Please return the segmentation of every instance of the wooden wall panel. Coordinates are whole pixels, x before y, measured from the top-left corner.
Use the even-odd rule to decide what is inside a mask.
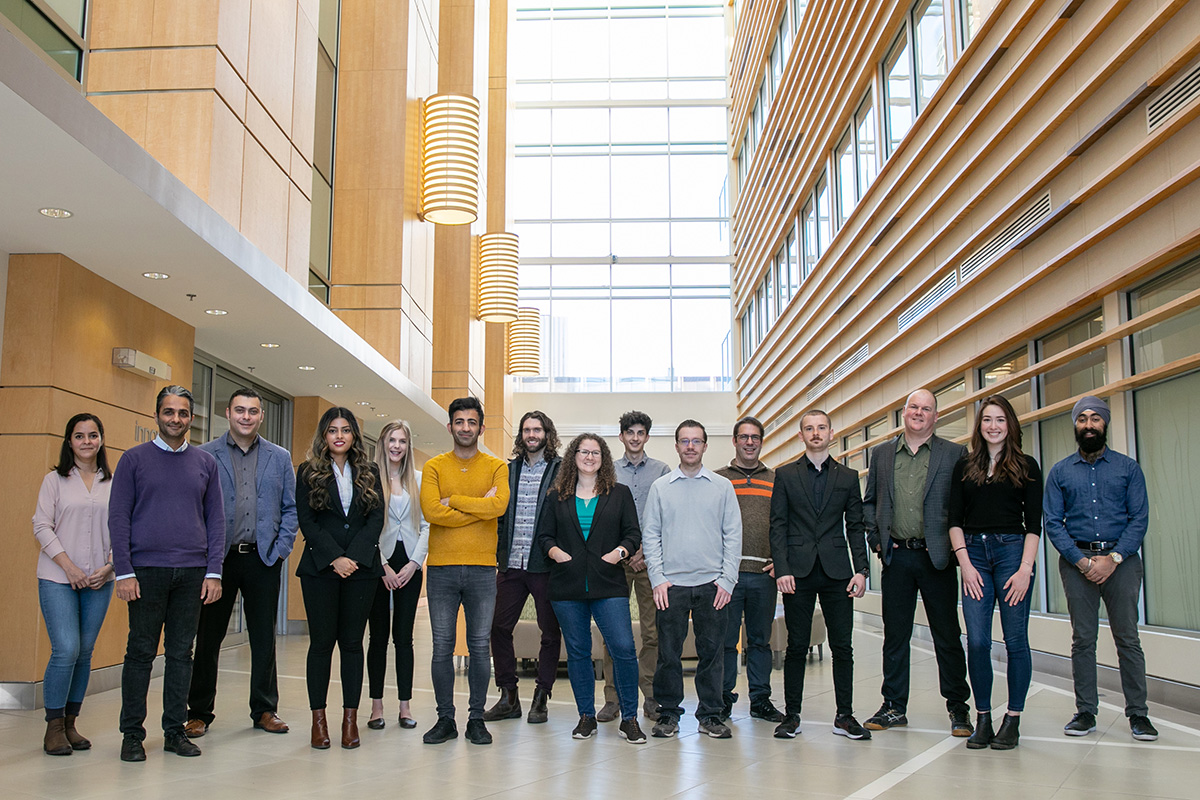
[[[15,470],[0,491],[0,526],[12,532],[10,557],[0,562],[0,600],[6,610],[0,617],[0,636],[6,644],[0,651],[0,681],[38,681],[50,654],[37,600],[36,565],[38,549],[30,521],[43,475],[56,460],[66,419],[84,409],[97,414],[104,422],[110,462],[154,431],[153,414],[154,396],[165,381],[152,381],[111,366],[111,348],[126,345],[151,354],[172,365],[172,382],[191,385],[194,329],[104,280],[61,255],[14,255],[9,262],[2,359],[5,382],[0,391],[0,452],[8,463],[26,465],[28,469]],[[119,664],[123,656],[127,628],[124,604],[114,601],[93,657],[94,668]]]

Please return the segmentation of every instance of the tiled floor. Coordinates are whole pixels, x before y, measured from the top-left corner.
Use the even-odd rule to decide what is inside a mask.
[[[1066,738],[1060,730],[1074,710],[1068,685],[1038,674],[1023,720],[1021,746],[1012,752],[966,751],[962,740],[950,738],[931,653],[918,643],[913,652],[913,686],[908,728],[875,733],[873,741],[856,742],[830,735],[833,707],[830,662],[810,662],[802,734],[793,741],[774,740],[772,724],[749,719],[745,699],[735,710],[732,740],[718,741],[697,735],[693,719],[685,717],[680,738],[632,746],[618,738],[615,724],[601,725],[599,737],[582,742],[569,738],[577,719],[567,680],[559,678],[548,724],[533,727],[520,720],[491,724],[495,744],[477,748],[461,738],[440,746],[422,745],[420,736],[434,721],[434,703],[428,675],[428,620],[423,609],[418,618],[418,685],[413,703],[419,727],[409,732],[394,724],[396,706],[389,688],[387,729],[378,733],[361,726],[362,748],[350,752],[335,748],[319,752],[308,747],[308,713],[303,676],[306,638],[280,639],[281,715],[294,729],[284,737],[251,730],[245,707],[248,653],[244,646],[225,651],[218,700],[218,720],[199,744],[204,756],[188,760],[163,752],[157,726],[161,679],[152,684],[147,763],[130,765],[119,761],[118,690],[89,697],[79,728],[94,741],[93,750],[62,758],[41,754],[42,717],[39,711],[0,711],[0,796],[6,798],[119,798],[123,800],[182,797],[434,797],[440,800],[487,798],[676,798],[726,800],[743,796],[821,798],[1087,800],[1200,797],[1200,717],[1165,707],[1151,707],[1152,717],[1162,734],[1157,743],[1137,743],[1131,738],[1116,697],[1105,696],[1097,733],[1082,739]],[[860,721],[879,705],[880,637],[874,629],[856,631],[856,702]],[[466,715],[465,676],[458,675],[460,730]],[[773,672],[774,697],[782,705],[782,672]],[[1003,680],[997,682],[997,708],[1002,708]],[[533,683],[522,681],[526,703]],[[330,693],[336,707],[337,685]]]

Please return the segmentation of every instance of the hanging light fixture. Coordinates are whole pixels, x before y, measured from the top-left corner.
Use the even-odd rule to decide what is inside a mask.
[[[506,232],[484,233],[480,238],[478,297],[478,318],[487,322],[507,323],[518,321],[517,295],[518,291],[518,235]]]
[[[438,224],[459,225],[474,222],[478,216],[480,160],[480,102],[470,95],[438,94],[428,98],[423,102],[422,121],[422,170],[421,215],[424,220]]]
[[[540,372],[540,310],[533,307],[520,307],[517,320],[509,326],[508,337],[508,373],[512,375],[525,376],[537,376]]]

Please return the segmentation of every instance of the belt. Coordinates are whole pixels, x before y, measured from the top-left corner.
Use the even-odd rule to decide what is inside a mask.
[[[1075,545],[1081,550],[1091,552],[1102,552],[1115,549],[1118,543],[1117,541],[1083,541],[1075,540]]]
[[[256,543],[237,543],[230,550],[231,553],[245,554],[252,553],[257,551],[257,547]]]
[[[923,538],[916,538],[912,539],[893,539],[893,546],[898,549],[923,550],[927,550],[926,540]]]

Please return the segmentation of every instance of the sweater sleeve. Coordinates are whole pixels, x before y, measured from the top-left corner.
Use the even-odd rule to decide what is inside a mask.
[[[508,477],[508,467],[505,462],[497,460],[497,465],[493,472],[492,479],[492,485],[496,490],[496,494],[491,497],[472,497],[461,495],[451,495],[449,502],[451,508],[471,515],[481,520],[497,519],[507,510],[510,497],[510,491]]]
[[[207,537],[207,575],[221,576],[226,548],[225,523],[223,494],[220,484],[218,467],[215,459],[206,454],[208,477],[204,500],[204,512]]]
[[[651,586],[656,587],[665,582],[662,546],[662,532],[661,503],[657,480],[649,490],[644,511],[644,523],[642,527],[642,550]]]
[[[727,479],[723,487],[724,493],[722,531],[723,561],[722,576],[717,582],[719,587],[732,594],[738,580],[738,571],[742,554],[742,519],[735,489]]]
[[[113,475],[109,503],[109,525],[114,571],[117,577],[135,574],[131,561],[131,531],[132,511],[136,493],[135,486],[137,467],[136,457],[128,451],[121,459]]]
[[[957,461],[953,467],[950,489],[948,521],[949,527],[964,527],[965,513],[964,477],[966,462],[965,458]]]
[[[424,467],[420,493],[420,502],[422,514],[429,524],[450,528],[462,527],[479,521],[478,517],[441,504],[443,495],[440,486],[440,477],[435,460],[430,460]]]

